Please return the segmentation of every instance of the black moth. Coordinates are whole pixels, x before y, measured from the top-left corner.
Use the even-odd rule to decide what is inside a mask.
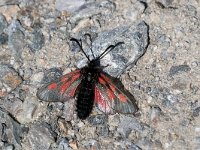
[[[90,50],[94,58],[92,61],[83,49],[82,45],[82,41],[80,39],[80,43],[77,39],[73,38],[72,37],[71,41],[75,42],[86,57],[88,61],[88,65],[80,69],[71,72],[52,82],[47,85],[45,85],[38,90],[37,94],[38,98],[42,100],[47,101],[61,102],[69,100],[74,97],[77,99],[76,107],[77,109],[77,116],[81,119],[85,119],[89,116],[92,111],[94,103],[102,112],[107,113],[111,113],[115,112],[124,113],[134,113],[138,110],[137,106],[133,97],[127,96],[127,93],[116,85],[113,81],[110,76],[106,74],[103,70],[104,66],[100,66],[100,61],[102,58],[116,47],[125,43],[123,42],[119,42],[106,48],[106,50],[97,57],[95,57],[91,46]],[[90,38],[91,41],[91,36],[87,34]]]

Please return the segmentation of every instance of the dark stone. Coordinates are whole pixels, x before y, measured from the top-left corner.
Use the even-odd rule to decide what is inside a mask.
[[[8,35],[3,33],[3,34],[0,35],[0,44],[6,44],[8,41]]]
[[[42,49],[42,48],[44,45],[45,39],[43,34],[40,29],[36,28],[32,33],[30,37],[30,41],[31,41],[29,45],[29,46],[33,52],[37,51],[41,49]]]
[[[132,145],[129,145],[127,150],[143,150],[141,148],[134,144],[130,144]]]
[[[176,75],[183,72],[188,72],[192,69],[187,65],[180,65],[176,66],[173,66],[171,67],[169,73],[170,71],[169,75],[172,76]]]
[[[200,107],[197,107],[197,108],[193,110],[193,115],[194,117],[198,117],[200,113]]]
[[[167,8],[171,6],[173,1],[174,0],[156,0],[156,4],[162,8]]]

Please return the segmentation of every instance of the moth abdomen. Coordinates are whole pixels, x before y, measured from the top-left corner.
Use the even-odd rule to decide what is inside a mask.
[[[93,82],[89,82],[88,80],[83,79],[82,82],[77,98],[77,107],[76,105],[77,111],[77,116],[81,119],[86,119],[89,115],[91,112],[93,108],[94,100],[94,84]]]

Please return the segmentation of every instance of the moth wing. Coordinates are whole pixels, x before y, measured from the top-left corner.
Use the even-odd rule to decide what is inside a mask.
[[[127,96],[127,95],[124,90],[123,90],[116,86],[112,80],[104,73],[101,73],[98,79],[98,81],[96,85],[96,88],[97,92],[95,92],[95,102],[99,109],[104,112],[107,113],[111,113],[116,112],[128,114],[134,114],[138,109],[136,102],[133,96]]]
[[[100,110],[103,112],[108,113],[112,113],[112,108],[109,106],[112,105],[108,103],[111,103],[111,101],[109,101],[108,97],[104,94],[103,89],[101,89],[102,87],[98,84],[96,84],[95,87],[95,103],[99,109]]]
[[[67,100],[75,96],[77,91],[78,91],[79,87],[80,84],[82,79],[82,74],[81,76],[80,70],[76,70],[74,71],[64,75],[58,79],[48,84],[43,86],[38,90],[36,95],[40,100],[52,102],[62,102]]]

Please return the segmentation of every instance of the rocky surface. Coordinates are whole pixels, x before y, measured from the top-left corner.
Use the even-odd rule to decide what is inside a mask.
[[[199,42],[200,36],[200,2],[196,0],[140,0],[130,0],[126,1],[116,0],[77,0],[73,2],[69,0],[0,0],[0,150],[66,150],[87,149],[91,150],[110,149],[120,150],[124,149],[133,150],[148,149],[164,149],[168,150],[191,149],[196,150],[200,149],[200,68]],[[68,73],[76,68],[86,65],[86,59],[74,42],[70,42],[71,37],[82,39],[84,49],[89,56],[93,57],[90,50],[90,39],[83,35],[87,33],[91,34],[93,52],[96,57],[110,45],[119,42],[125,42],[120,45],[102,59],[101,65],[106,66],[105,71],[112,76],[120,78],[124,86],[136,99],[139,109],[138,113],[129,115],[119,114],[106,115],[95,108],[90,116],[85,120],[78,119],[75,110],[75,100],[70,100],[66,102],[44,102],[38,99],[36,95],[37,89],[44,84],[56,79],[63,74]]]

